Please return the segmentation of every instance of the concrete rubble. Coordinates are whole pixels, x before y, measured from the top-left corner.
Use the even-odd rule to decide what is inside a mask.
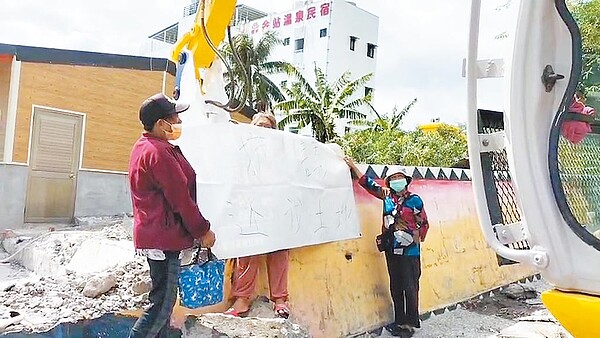
[[[106,314],[137,310],[147,305],[151,283],[147,264],[144,258],[135,255],[131,239],[132,223],[129,217],[115,219],[98,219],[80,220],[78,228],[52,229],[52,232],[23,234],[7,232],[0,238],[0,261],[12,263],[0,265],[0,334],[8,332],[45,332],[62,323],[72,323],[82,320],[99,318]],[[287,320],[268,318],[236,318],[220,315],[207,315],[188,320],[185,336],[195,337],[201,330],[206,330],[216,337],[308,337],[307,331]],[[268,313],[272,316],[273,312],[269,309]]]
[[[300,338],[309,338],[310,336],[307,330],[296,324],[292,323],[288,320],[272,318],[234,318],[220,314],[208,314],[187,322],[186,324],[191,327],[184,330],[184,337],[234,337],[238,338],[245,337]]]

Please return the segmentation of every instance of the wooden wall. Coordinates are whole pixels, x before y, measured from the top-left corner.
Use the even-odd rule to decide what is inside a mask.
[[[28,150],[32,105],[38,105],[84,113],[86,117],[82,168],[119,171],[127,171],[131,148],[143,130],[138,117],[139,106],[144,99],[162,90],[164,72],[82,66],[60,65],[22,62],[17,118],[16,138],[14,149],[14,162],[28,162]],[[169,96],[172,92],[172,76],[167,73],[167,86],[165,91]]]
[[[11,73],[11,69],[12,59],[0,58],[0,162],[3,160],[4,150],[5,130],[7,118],[9,92]]]

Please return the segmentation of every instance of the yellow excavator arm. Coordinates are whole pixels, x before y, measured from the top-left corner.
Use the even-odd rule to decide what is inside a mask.
[[[242,75],[241,97],[236,98],[236,80],[233,74],[231,64],[218,49],[223,42],[227,33],[229,38],[227,42],[231,45],[233,62],[243,67],[242,62],[233,44],[230,24],[236,9],[236,0],[201,0],[198,4],[198,8],[195,20],[190,31],[185,33],[175,44],[170,57],[177,65],[177,73],[174,97],[178,100],[181,89],[181,77],[184,67],[193,67],[194,75],[202,96],[209,94],[205,91],[203,75],[200,70],[203,69],[207,70],[213,67],[214,62],[217,57],[222,61],[230,77],[229,100],[225,103],[210,99],[205,99],[205,103],[210,104],[227,112],[232,113],[238,112],[244,108],[250,87],[249,78],[244,71]],[[219,72],[212,72],[214,76],[221,76]],[[215,65],[215,70],[220,65]]]
[[[210,67],[216,55],[215,51],[211,47],[210,43],[217,47],[222,43],[225,37],[226,30],[232,19],[235,11],[237,0],[203,0],[197,5],[199,6],[194,24],[191,30],[183,35],[181,39],[176,43],[171,55],[171,61],[178,62],[181,51],[185,48],[191,52],[196,67],[205,69]]]

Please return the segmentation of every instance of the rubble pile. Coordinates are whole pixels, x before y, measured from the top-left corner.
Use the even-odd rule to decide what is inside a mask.
[[[24,317],[22,321],[9,327],[10,331],[25,331],[42,332],[50,329],[59,323],[98,318],[107,313],[117,313],[125,311],[138,309],[146,305],[150,282],[147,265],[143,260],[138,259],[113,270],[100,273],[93,276],[79,276],[70,274],[56,278],[48,277],[32,277],[25,280],[16,281],[0,292],[0,320],[9,318],[10,311],[17,312]]]
[[[63,230],[55,230],[34,236],[10,233],[0,237],[0,258],[17,265],[0,264],[0,334],[12,332],[45,332],[62,323],[73,323],[83,320],[93,320],[108,314],[134,312],[148,305],[148,293],[152,287],[148,268],[145,258],[134,255],[132,239],[132,218],[125,217],[117,221],[113,219],[78,219],[78,228],[67,228]],[[206,315],[198,318],[189,318],[184,336],[194,337],[214,334],[221,337],[241,337],[251,335],[265,337],[308,337],[307,331],[287,320],[261,318],[243,319],[219,315]],[[269,299],[257,302],[252,312],[253,316],[274,316]],[[28,268],[33,273],[23,273],[21,266]]]
[[[146,305],[151,283],[147,264],[144,258],[131,255],[122,262],[102,271],[91,273],[78,273],[68,268],[78,250],[91,240],[103,240],[133,247],[131,242],[130,219],[122,220],[92,231],[79,230],[47,233],[35,238],[23,236],[3,239],[2,247],[15,257],[10,261],[28,267],[35,274],[7,282],[0,283],[0,324],[11,322],[6,331],[23,331],[43,332],[61,323],[98,318],[107,313],[115,313],[138,310]],[[90,257],[90,265],[97,261],[102,261],[104,257]],[[14,324],[14,317],[23,318]]]
[[[234,318],[220,314],[207,314],[195,319],[190,320],[186,325],[192,324],[190,328],[184,329],[184,337],[255,337],[300,338],[309,338],[310,336],[307,330],[296,324],[291,323],[289,320],[270,318]]]

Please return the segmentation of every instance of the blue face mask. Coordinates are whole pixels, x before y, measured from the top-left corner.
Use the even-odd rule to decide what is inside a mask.
[[[389,187],[393,190],[398,193],[401,192],[406,189],[407,185],[407,180],[405,179],[399,179],[397,180],[391,180],[389,183]]]

